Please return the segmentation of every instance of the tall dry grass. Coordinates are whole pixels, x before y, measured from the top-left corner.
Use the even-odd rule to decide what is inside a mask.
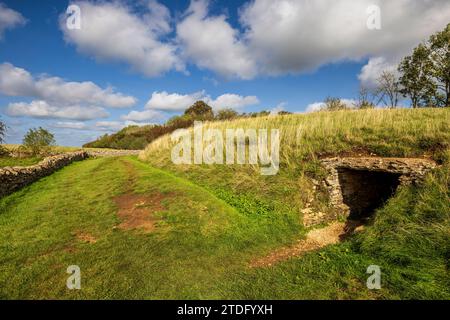
[[[450,109],[375,109],[371,110],[324,112],[278,116],[273,116],[254,118],[246,118],[229,121],[204,123],[203,129],[219,129],[224,133],[226,129],[280,129],[280,161],[286,167],[294,166],[298,161],[314,159],[324,154],[337,154],[345,151],[358,150],[382,156],[397,156],[401,157],[426,155],[438,157],[442,156],[441,151],[447,148],[450,144]],[[165,135],[148,145],[140,155],[141,160],[153,162],[164,162],[170,159],[170,153],[173,145],[169,135]]]

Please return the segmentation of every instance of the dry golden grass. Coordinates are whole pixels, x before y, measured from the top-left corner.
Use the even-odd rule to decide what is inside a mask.
[[[450,140],[450,109],[375,109],[369,110],[325,112],[254,118],[247,118],[229,121],[204,123],[204,130],[211,128],[220,130],[240,128],[247,129],[280,129],[280,159],[283,166],[288,167],[295,167],[295,163],[301,160],[311,160],[324,154],[336,154],[347,151],[371,153],[383,156],[440,156],[439,152],[448,147]],[[140,155],[140,160],[163,163],[170,159],[170,150],[173,145],[168,134],[150,143]]]

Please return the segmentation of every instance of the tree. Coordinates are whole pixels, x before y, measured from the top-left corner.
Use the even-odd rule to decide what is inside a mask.
[[[0,119],[0,144],[3,144],[4,142],[4,137],[6,133],[6,126]]]
[[[212,108],[204,102],[202,101],[196,101],[192,106],[185,110],[184,114],[191,117],[196,120],[210,120],[214,118],[214,116]]]
[[[324,102],[325,106],[324,105],[324,110],[329,111],[335,111],[348,109],[347,105],[342,102],[340,98],[331,97],[327,97]]]
[[[398,78],[395,73],[390,71],[384,70],[378,78],[377,80],[378,86],[376,90],[376,93],[379,98],[378,103],[383,102],[384,105],[393,108],[397,107],[401,95],[400,90],[400,86]]]
[[[216,117],[217,120],[228,120],[237,118],[240,115],[236,111],[230,108],[226,108],[228,109],[223,109],[218,111]]]
[[[374,98],[373,95],[370,90],[366,87],[362,85],[361,85],[358,92],[358,96],[357,100],[354,104],[357,109],[368,109],[375,108],[375,104],[373,102]]]
[[[29,129],[23,140],[23,145],[32,152],[33,155],[37,155],[47,150],[46,149],[55,144],[54,135],[45,129],[38,127],[40,128]]]
[[[415,108],[429,104],[430,98],[435,96],[436,88],[431,77],[432,65],[430,58],[430,49],[422,43],[417,48],[415,48],[412,55],[404,58],[401,62],[398,69],[401,75],[399,81],[401,87],[400,91],[404,97],[408,97],[411,101],[412,108]]]
[[[0,155],[3,155],[8,153],[6,149],[1,146],[4,142],[4,138],[6,133],[6,125],[0,120]]]
[[[436,82],[436,97],[435,99],[438,105],[450,107],[450,22],[444,30],[431,36],[429,40],[431,68],[431,73]]]

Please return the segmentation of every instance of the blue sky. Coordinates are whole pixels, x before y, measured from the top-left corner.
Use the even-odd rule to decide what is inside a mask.
[[[357,94],[360,84],[371,86],[381,70],[391,68],[418,43],[450,22],[450,6],[448,1],[405,1],[395,4],[384,0],[354,2],[347,0],[309,2],[305,0],[205,1],[78,1],[0,1],[0,117],[9,126],[7,143],[20,143],[25,132],[31,127],[42,126],[55,133],[58,144],[78,146],[103,134],[113,132],[128,124],[160,123],[181,112],[185,105],[197,98],[206,99],[216,110],[229,106],[241,111],[270,110],[276,108],[302,113],[330,95],[352,100]],[[80,7],[81,29],[67,29],[65,12],[70,3]],[[381,28],[369,29],[366,20],[377,17],[377,11],[366,11],[375,3],[380,9]]]

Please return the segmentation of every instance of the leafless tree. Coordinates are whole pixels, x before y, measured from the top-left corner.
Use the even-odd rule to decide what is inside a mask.
[[[385,106],[392,108],[397,107],[401,96],[400,91],[400,85],[397,77],[394,72],[389,71],[385,70],[381,74],[377,80],[377,86],[376,93],[378,97],[377,105],[382,102]]]
[[[375,99],[374,93],[367,87],[363,85],[361,85],[358,92],[358,96],[356,101],[354,104],[355,108],[360,109],[370,109],[375,107],[374,101]]]

